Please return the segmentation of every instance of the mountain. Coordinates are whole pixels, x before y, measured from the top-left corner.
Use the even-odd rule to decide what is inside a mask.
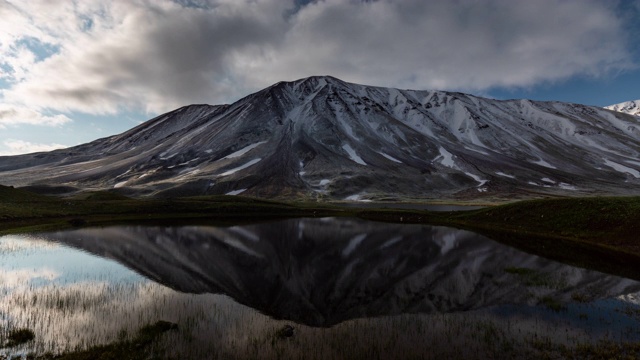
[[[607,109],[620,112],[625,113],[636,116],[640,116],[640,100],[636,100],[634,101],[629,101],[605,107]]]
[[[357,200],[370,199],[420,200],[537,197],[548,195],[618,195],[635,193],[640,179],[640,118],[602,108],[567,103],[520,100],[493,100],[455,92],[402,90],[353,84],[325,76],[278,83],[229,105],[192,105],[161,115],[127,132],[75,147],[49,152],[0,158],[0,184],[29,187],[33,189],[67,192],[73,189],[96,190],[114,189],[129,195],[167,196],[209,194],[239,194],[266,197],[312,198]]]
[[[224,294],[271,317],[290,320],[309,325],[327,327],[354,318],[394,315],[405,313],[445,313],[472,310],[507,304],[537,305],[550,298],[568,304],[578,293],[592,301],[640,291],[638,282],[570,266],[525,253],[466,231],[433,226],[376,223],[361,220],[326,219],[295,219],[271,223],[231,227],[148,227],[140,226],[85,229],[37,235],[42,238],[78,248],[93,254],[113,259],[150,279],[182,292]]]

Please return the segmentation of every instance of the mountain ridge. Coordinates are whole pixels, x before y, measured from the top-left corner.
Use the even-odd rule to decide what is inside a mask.
[[[503,198],[548,196],[623,195],[631,193],[640,181],[640,121],[633,116],[600,108],[576,104],[519,100],[494,100],[455,92],[393,89],[348,83],[330,76],[316,76],[289,82],[280,82],[227,105],[189,105],[156,117],[124,133],[71,148],[50,152],[0,158],[0,183],[17,186],[68,186],[91,190],[109,189],[137,196],[173,196],[211,194],[240,194],[267,197],[346,200],[398,200]]]

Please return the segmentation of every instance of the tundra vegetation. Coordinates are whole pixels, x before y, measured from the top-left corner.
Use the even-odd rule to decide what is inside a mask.
[[[182,359],[187,358],[236,359],[280,359],[284,358],[329,359],[416,358],[423,359],[512,359],[580,359],[639,358],[640,347],[637,343],[616,341],[620,334],[605,333],[596,342],[580,328],[574,328],[563,319],[556,323],[547,321],[555,314],[568,311],[552,299],[545,299],[546,309],[528,322],[497,316],[489,311],[445,314],[409,314],[349,320],[328,328],[319,328],[273,319],[253,309],[237,303],[222,295],[178,293],[155,283],[143,283],[137,286],[116,289],[105,287],[96,292],[84,292],[75,287],[59,287],[21,292],[12,296],[8,305],[21,306],[34,317],[47,316],[47,321],[30,320],[35,331],[0,329],[0,359],[7,347],[22,350],[27,359],[49,360],[54,359]],[[638,320],[637,307],[622,307],[617,310],[626,316]],[[67,343],[67,349],[61,352],[46,351],[55,343]],[[586,323],[590,321],[609,323],[611,319],[591,319],[588,314],[582,314],[579,321]],[[93,337],[79,341],[80,336],[73,331],[92,332]],[[133,319],[124,326],[121,318]],[[519,270],[513,276],[521,274]]]

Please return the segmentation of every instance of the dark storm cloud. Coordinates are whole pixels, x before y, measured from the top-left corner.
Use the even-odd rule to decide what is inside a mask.
[[[67,21],[78,21],[77,31],[58,32],[60,52],[35,65],[24,81],[5,92],[14,101],[30,102],[44,108],[114,114],[123,108],[141,108],[151,112],[168,110],[184,104],[200,102],[215,103],[227,102],[281,80],[290,80],[316,74],[330,74],[348,81],[387,86],[481,91],[494,87],[525,87],[578,75],[601,76],[612,70],[623,70],[632,66],[622,20],[611,3],[593,0],[537,0],[438,1],[404,0],[357,1],[329,0],[324,1],[236,0],[117,1],[105,3],[87,0],[81,9],[76,7]],[[90,30],[84,27],[88,18],[92,23]]]
[[[154,89],[161,97],[173,98],[183,103],[191,101],[211,101],[212,96],[223,96],[216,94],[216,77],[223,76],[230,70],[227,63],[229,56],[236,52],[242,52],[248,47],[269,45],[282,36],[283,30],[261,19],[257,19],[250,14],[228,13],[214,15],[201,11],[181,11],[177,13],[165,13],[154,19],[155,23],[142,35],[146,43],[128,56],[122,56],[110,62],[123,73],[120,77],[108,79],[107,86],[126,86],[126,82],[133,81]]]

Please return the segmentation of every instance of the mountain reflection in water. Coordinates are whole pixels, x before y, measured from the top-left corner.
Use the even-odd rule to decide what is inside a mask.
[[[607,298],[640,290],[638,282],[565,265],[519,251],[470,232],[442,227],[377,223],[353,219],[295,219],[271,223],[223,228],[202,226],[172,227],[155,227],[135,226],[82,229],[41,235],[41,237],[75,247],[97,255],[114,259],[148,278],[182,292],[193,293],[221,293],[277,319],[286,319],[311,326],[328,327],[350,319],[407,313],[453,312],[477,309],[502,304],[536,304],[549,299],[560,302],[569,302],[578,293],[582,300]]]

